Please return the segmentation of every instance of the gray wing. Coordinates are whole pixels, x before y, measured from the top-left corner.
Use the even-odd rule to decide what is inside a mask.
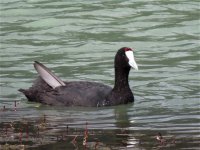
[[[49,70],[51,69],[49,69],[45,66],[39,62],[35,61],[34,66],[36,70],[42,79],[50,86],[54,89],[57,87],[61,86],[65,86],[65,83],[58,77]]]

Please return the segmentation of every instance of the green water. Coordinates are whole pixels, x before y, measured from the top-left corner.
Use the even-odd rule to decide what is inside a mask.
[[[199,55],[200,15],[200,4],[198,0],[189,1],[183,0],[172,0],[168,1],[158,0],[140,0],[116,1],[108,0],[98,1],[80,0],[72,1],[34,0],[1,0],[0,5],[0,62],[0,123],[0,149],[5,147],[6,142],[11,145],[17,145],[21,143],[30,149],[83,149],[84,132],[87,124],[88,132],[87,149],[94,149],[96,142],[98,149],[189,149],[199,149],[200,145],[200,95],[199,91],[200,79],[199,69],[200,59]],[[27,102],[26,98],[16,90],[30,87],[37,74],[32,64],[36,60],[45,64],[64,80],[68,81],[79,80],[85,80],[101,82],[112,86],[114,82],[113,62],[116,51],[124,46],[133,48],[135,57],[139,67],[139,71],[131,70],[129,78],[130,86],[135,96],[135,104],[103,108],[70,108],[43,106],[39,104]],[[167,141],[163,144],[158,142],[155,137],[159,131]],[[37,127],[44,123],[41,119],[46,115],[44,128],[39,129],[40,133],[37,137]],[[30,137],[26,137],[25,124],[30,131]],[[77,134],[76,144],[71,142]],[[20,142],[19,132],[24,133]],[[16,112],[13,104],[17,101]],[[65,131],[68,126],[69,132]]]

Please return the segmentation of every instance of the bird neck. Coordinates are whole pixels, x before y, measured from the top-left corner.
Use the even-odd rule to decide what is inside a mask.
[[[123,89],[129,88],[128,77],[130,69],[130,68],[125,67],[127,68],[125,68],[115,67],[115,84],[113,90],[120,91]]]

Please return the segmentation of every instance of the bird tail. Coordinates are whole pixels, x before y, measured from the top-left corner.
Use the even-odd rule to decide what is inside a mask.
[[[57,87],[61,86],[65,86],[66,84],[58,77],[49,70],[51,69],[49,69],[41,63],[37,61],[35,61],[34,66],[36,70],[42,79],[50,86],[54,89]]]

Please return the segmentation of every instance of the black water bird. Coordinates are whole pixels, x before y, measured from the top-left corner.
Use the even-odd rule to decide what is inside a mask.
[[[129,72],[131,68],[138,70],[138,67],[136,63],[134,57],[132,48],[123,47],[116,52],[114,64],[115,72],[115,83],[113,88],[109,86],[97,82],[81,81],[75,81],[65,82],[55,75],[45,66],[39,62],[35,61],[34,66],[36,70],[39,74],[39,77],[35,81],[32,86],[28,89],[19,89],[19,91],[23,93],[27,98],[30,101],[38,102],[44,104],[50,105],[73,106],[97,107],[107,106],[111,106],[130,103],[134,101],[134,97],[132,92],[129,86],[128,80]]]

